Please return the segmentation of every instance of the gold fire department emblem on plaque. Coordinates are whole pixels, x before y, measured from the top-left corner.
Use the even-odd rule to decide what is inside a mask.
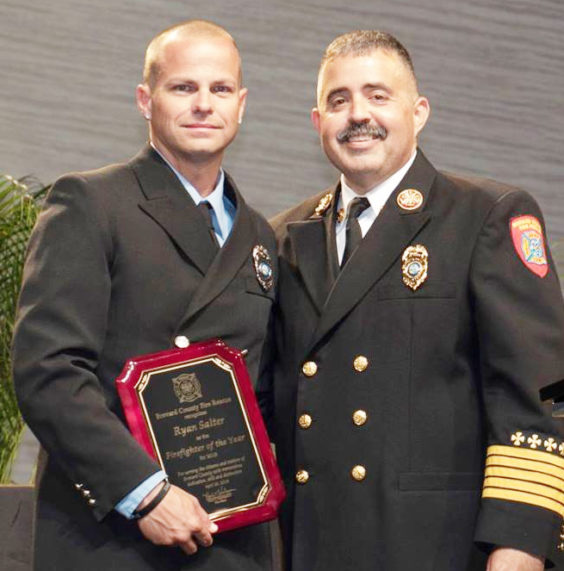
[[[192,402],[202,397],[202,392],[201,385],[195,373],[184,373],[172,379],[174,392],[180,403]]]

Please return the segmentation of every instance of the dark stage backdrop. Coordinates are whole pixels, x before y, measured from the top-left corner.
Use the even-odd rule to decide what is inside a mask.
[[[32,173],[49,183],[65,171],[89,169],[130,157],[146,139],[146,126],[134,107],[134,89],[140,78],[144,47],[155,33],[181,20],[197,17],[211,19],[225,26],[236,38],[243,56],[245,81],[250,91],[247,114],[240,134],[225,162],[251,203],[268,216],[331,184],[336,178],[335,171],[326,163],[308,116],[314,100],[317,65],[325,45],[340,33],[359,28],[380,28],[396,34],[412,52],[422,92],[430,98],[433,112],[420,144],[438,168],[498,179],[525,188],[539,200],[547,218],[550,242],[564,238],[563,158],[564,144],[564,4],[563,0],[317,0],[312,2],[243,0],[49,0],[0,0],[0,170],[19,176]]]

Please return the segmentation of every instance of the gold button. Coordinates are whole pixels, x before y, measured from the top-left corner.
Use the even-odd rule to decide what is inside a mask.
[[[559,551],[564,551],[564,543],[560,543],[557,547]]]
[[[296,478],[297,483],[302,484],[306,484],[309,479],[309,473],[305,470],[299,470],[296,474],[295,478]]]
[[[312,377],[317,373],[318,367],[316,363],[312,361],[308,361],[303,364],[302,371],[304,375],[308,377]]]
[[[356,356],[353,362],[354,369],[359,372],[364,372],[367,368],[369,363],[367,358],[362,355]]]
[[[359,409],[353,413],[353,421],[356,426],[361,426],[366,423],[367,417],[367,413],[363,410]]]
[[[303,414],[299,417],[298,422],[299,426],[303,429],[306,429],[310,427],[312,423],[312,417],[308,414]]]
[[[361,481],[365,479],[366,475],[366,471],[365,467],[360,465],[357,465],[352,468],[351,473],[353,479],[357,481]]]
[[[190,345],[190,341],[189,340],[186,336],[182,335],[175,336],[174,343],[177,348],[186,348]]]
[[[96,500],[91,498],[91,499],[88,500],[88,504],[91,506],[94,506],[96,504]]]

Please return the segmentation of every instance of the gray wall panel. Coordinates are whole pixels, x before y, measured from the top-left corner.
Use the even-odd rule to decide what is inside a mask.
[[[146,139],[145,125],[134,107],[134,87],[139,80],[144,46],[157,31],[182,19],[197,17],[209,18],[227,27],[238,41],[244,60],[244,74],[250,93],[246,118],[237,141],[229,151],[226,164],[252,203],[269,215],[334,182],[336,173],[326,162],[308,118],[314,100],[317,65],[325,45],[338,34],[356,28],[378,27],[396,33],[412,52],[422,92],[430,97],[433,113],[420,143],[428,155],[439,168],[498,179],[529,189],[541,203],[547,219],[551,241],[564,237],[564,199],[562,195],[564,135],[562,96],[564,88],[563,0],[448,0],[353,1],[319,0],[315,2],[199,0],[190,1],[126,0],[117,4],[108,0],[51,0],[50,4],[30,0],[0,0],[0,170],[19,176],[33,172],[46,183],[66,171],[92,168],[132,156]]]

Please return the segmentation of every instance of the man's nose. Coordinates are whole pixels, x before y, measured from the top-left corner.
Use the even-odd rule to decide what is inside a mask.
[[[193,101],[193,108],[194,112],[205,113],[209,113],[211,110],[211,94],[206,90],[200,89],[195,95]]]
[[[369,106],[369,103],[366,98],[361,96],[357,96],[352,98],[351,102],[350,111],[350,122],[361,123],[369,121],[371,118]]]

